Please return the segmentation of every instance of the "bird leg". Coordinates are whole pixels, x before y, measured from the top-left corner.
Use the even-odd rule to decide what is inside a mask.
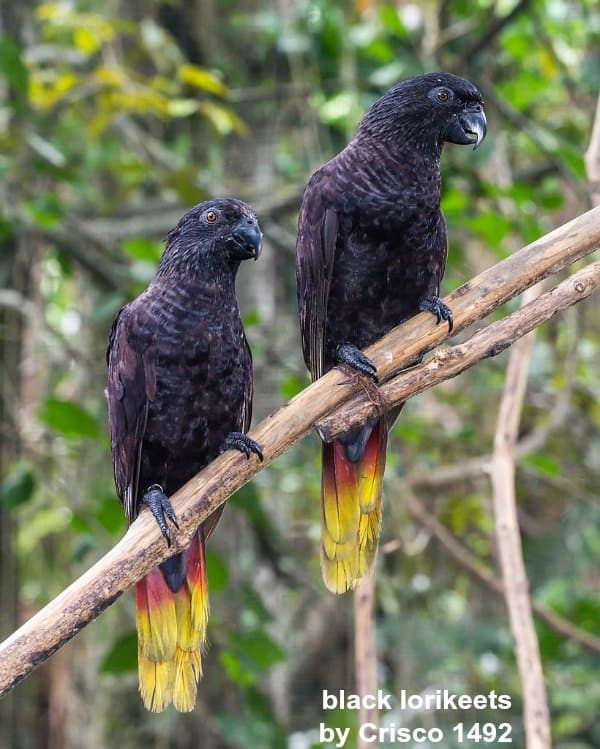
[[[171,544],[171,536],[167,522],[167,518],[171,521],[176,528],[179,529],[175,514],[169,500],[161,486],[154,484],[147,489],[142,498],[141,502],[149,508],[161,531],[169,547]]]
[[[436,318],[436,324],[439,324],[443,320],[448,322],[450,333],[453,329],[453,317],[451,309],[437,296],[429,296],[421,299],[419,303],[419,310],[432,313]]]
[[[337,364],[345,364],[370,378],[376,383],[378,383],[377,371],[376,367],[370,358],[365,355],[358,347],[353,344],[347,343],[338,346],[335,351],[334,357]]]
[[[226,437],[220,448],[219,452],[222,453],[230,449],[234,449],[244,453],[247,459],[249,459],[251,452],[257,455],[260,462],[263,462],[263,455],[259,445],[245,434],[240,432],[232,431]]]

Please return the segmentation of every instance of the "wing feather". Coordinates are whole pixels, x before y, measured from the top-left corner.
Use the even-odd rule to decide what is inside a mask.
[[[147,422],[149,404],[154,398],[156,390],[156,378],[154,362],[154,346],[134,347],[131,342],[130,333],[135,314],[133,304],[122,308],[114,322],[110,333],[107,353],[108,379],[106,391],[114,477],[119,497],[124,509],[129,524],[137,517],[137,501],[142,445]]]
[[[327,192],[321,183],[327,180],[327,172],[321,168],[310,181],[304,195],[299,217],[297,246],[296,251],[296,268],[300,325],[304,358],[313,380],[321,377],[324,372],[324,349],[328,302],[340,227],[340,215],[333,206],[324,204]]]

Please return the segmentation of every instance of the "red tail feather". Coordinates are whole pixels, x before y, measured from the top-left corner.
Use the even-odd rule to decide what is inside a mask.
[[[321,564],[324,582],[332,592],[341,593],[356,586],[363,575],[370,571],[375,558],[381,521],[382,487],[387,439],[387,427],[384,420],[380,420],[372,430],[361,459],[355,464],[348,460],[343,444],[339,441],[323,445],[322,462]]]
[[[185,553],[186,578],[181,588],[175,594],[170,590],[159,568],[154,569],[136,585],[136,620],[138,632],[138,662],[140,691],[145,707],[159,713],[172,703],[177,710],[190,711],[195,706],[197,683],[201,675],[201,649],[205,639],[208,614],[208,591],[207,587],[203,532],[201,528]]]

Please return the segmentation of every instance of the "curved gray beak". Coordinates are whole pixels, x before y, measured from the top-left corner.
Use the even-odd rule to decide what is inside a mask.
[[[487,121],[482,107],[479,104],[476,108],[462,112],[453,119],[445,134],[445,140],[449,142],[461,145],[473,145],[474,150],[478,148],[485,138],[487,131]]]
[[[256,260],[260,254],[262,247],[262,233],[255,219],[248,217],[241,220],[235,227],[229,241],[229,251],[232,257],[239,260],[249,259],[252,258]]]
[[[479,111],[467,112],[458,118],[466,135],[471,137],[471,141],[473,144],[473,150],[477,149],[483,141],[487,132],[487,123],[485,113],[482,108]]]

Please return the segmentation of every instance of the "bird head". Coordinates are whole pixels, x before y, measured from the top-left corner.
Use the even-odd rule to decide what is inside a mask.
[[[262,247],[262,234],[255,214],[249,205],[236,199],[225,198],[207,201],[197,205],[185,214],[167,237],[167,245],[161,264],[172,266],[183,262],[190,270],[194,268],[229,266],[235,271],[242,260],[258,258]]]
[[[487,129],[482,96],[476,87],[466,79],[444,72],[424,74],[402,81],[388,91],[369,110],[360,125],[357,135],[363,133],[388,140],[393,137],[401,144],[405,143],[419,147],[429,147],[440,150],[444,142],[478,147],[485,137]]]

